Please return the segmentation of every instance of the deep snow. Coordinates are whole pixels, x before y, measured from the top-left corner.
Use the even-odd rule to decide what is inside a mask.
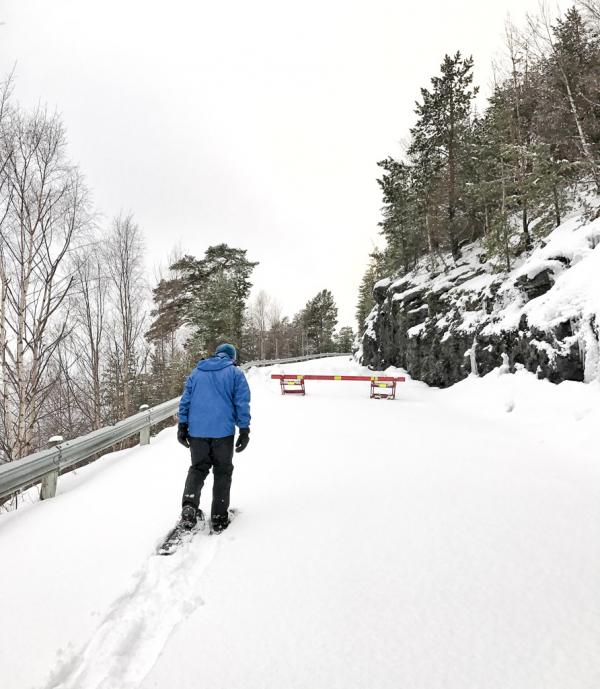
[[[147,447],[116,453],[59,480],[58,497],[0,516],[0,682],[3,689],[140,689],[205,686],[214,689],[343,689],[596,689],[600,684],[600,466],[597,449],[600,424],[600,385],[569,383],[554,386],[525,372],[504,375],[501,368],[482,379],[470,378],[442,392],[411,380],[400,386],[397,401],[370,401],[368,383],[308,381],[306,397],[282,397],[269,369],[255,369],[248,374],[253,394],[251,445],[235,459],[233,502],[241,514],[221,537],[201,535],[170,559],[153,556],[154,547],[175,519],[188,461],[171,428],[163,432]],[[285,366],[288,371],[355,373],[361,368],[343,358]],[[206,486],[202,506],[209,507],[210,486]]]

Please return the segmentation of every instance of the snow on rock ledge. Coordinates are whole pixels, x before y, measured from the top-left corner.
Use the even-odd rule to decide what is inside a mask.
[[[423,260],[414,271],[396,280],[387,278],[376,284],[374,291],[376,305],[367,320],[362,345],[362,363],[378,370],[394,365],[404,368],[414,377],[433,385],[445,387],[465,378],[475,365],[477,373],[484,374],[501,365],[507,356],[511,371],[518,364],[555,383],[565,380],[588,381],[600,379],[600,219],[584,225],[580,216],[575,216],[557,228],[528,256],[523,256],[510,273],[495,273],[480,244],[474,243],[464,248],[462,258],[455,263],[445,256],[447,267],[432,273]]]

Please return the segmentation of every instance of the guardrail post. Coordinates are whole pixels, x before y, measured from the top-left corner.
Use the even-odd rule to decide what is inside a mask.
[[[139,438],[139,442],[140,446],[146,445],[150,444],[150,440],[151,428],[149,414],[148,415],[148,424],[140,430]],[[143,404],[139,407],[139,411],[142,412],[149,410],[149,404]]]
[[[43,500],[55,497],[56,493],[58,476],[58,466],[56,469],[45,475],[42,479],[40,494],[40,499]],[[48,443],[48,447],[51,448],[55,447],[64,441],[64,437],[57,435],[49,439]]]

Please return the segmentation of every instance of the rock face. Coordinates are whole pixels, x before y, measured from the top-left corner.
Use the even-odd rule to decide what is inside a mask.
[[[446,387],[474,372],[483,375],[506,362],[512,371],[518,364],[552,382],[593,380],[600,376],[599,332],[600,286],[600,221],[584,226],[579,218],[573,218],[551,234],[543,244],[509,273],[494,272],[493,266],[485,261],[483,249],[477,243],[466,247],[457,263],[445,256],[446,266],[431,271],[424,263],[402,278],[382,280],[374,289],[376,306],[368,317],[362,344],[361,362],[377,371],[391,365],[403,368],[412,376],[431,385]]]

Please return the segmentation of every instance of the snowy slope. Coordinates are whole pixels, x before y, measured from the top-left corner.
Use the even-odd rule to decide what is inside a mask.
[[[369,400],[367,383],[308,382],[307,397],[281,397],[268,369],[251,371],[254,425],[249,450],[237,457],[232,502],[241,512],[228,531],[218,537],[199,535],[182,554],[167,559],[152,556],[153,547],[176,513],[188,459],[169,428],[149,447],[120,452],[61,480],[58,498],[0,517],[0,661],[2,689],[146,689],[206,686],[215,689],[336,688],[483,689],[591,689],[600,686],[600,466],[597,456],[597,430],[600,425],[600,386],[569,383],[554,386],[523,371],[509,376],[498,370],[481,379],[471,378],[444,391],[408,380],[394,402]],[[298,372],[356,372],[362,369],[344,359],[289,365]]]
[[[508,356],[510,365],[521,364],[539,376],[554,381],[571,380],[600,381],[600,218],[590,222],[580,214],[574,214],[528,253],[523,254],[514,262],[510,271],[498,272],[495,260],[487,260],[482,241],[464,247],[460,260],[456,262],[448,255],[432,270],[429,258],[423,258],[414,270],[396,279],[386,278],[375,285],[376,306],[368,317],[360,355],[362,362],[374,367],[391,364],[401,365],[420,380],[445,387],[463,379],[473,370],[486,373],[500,365],[504,354]]]
[[[483,330],[483,335],[504,330],[517,329],[521,318],[525,315],[529,324],[541,330],[547,330],[566,322],[572,323],[573,334],[569,337],[580,344],[580,351],[584,361],[584,381],[600,380],[600,364],[597,325],[600,321],[600,219],[586,224],[580,216],[575,216],[554,230],[542,244],[508,276],[499,290],[500,308]],[[516,286],[522,280],[533,280],[543,272],[547,271],[551,278],[552,287],[538,297],[527,301]],[[469,289],[467,283],[462,289]]]

